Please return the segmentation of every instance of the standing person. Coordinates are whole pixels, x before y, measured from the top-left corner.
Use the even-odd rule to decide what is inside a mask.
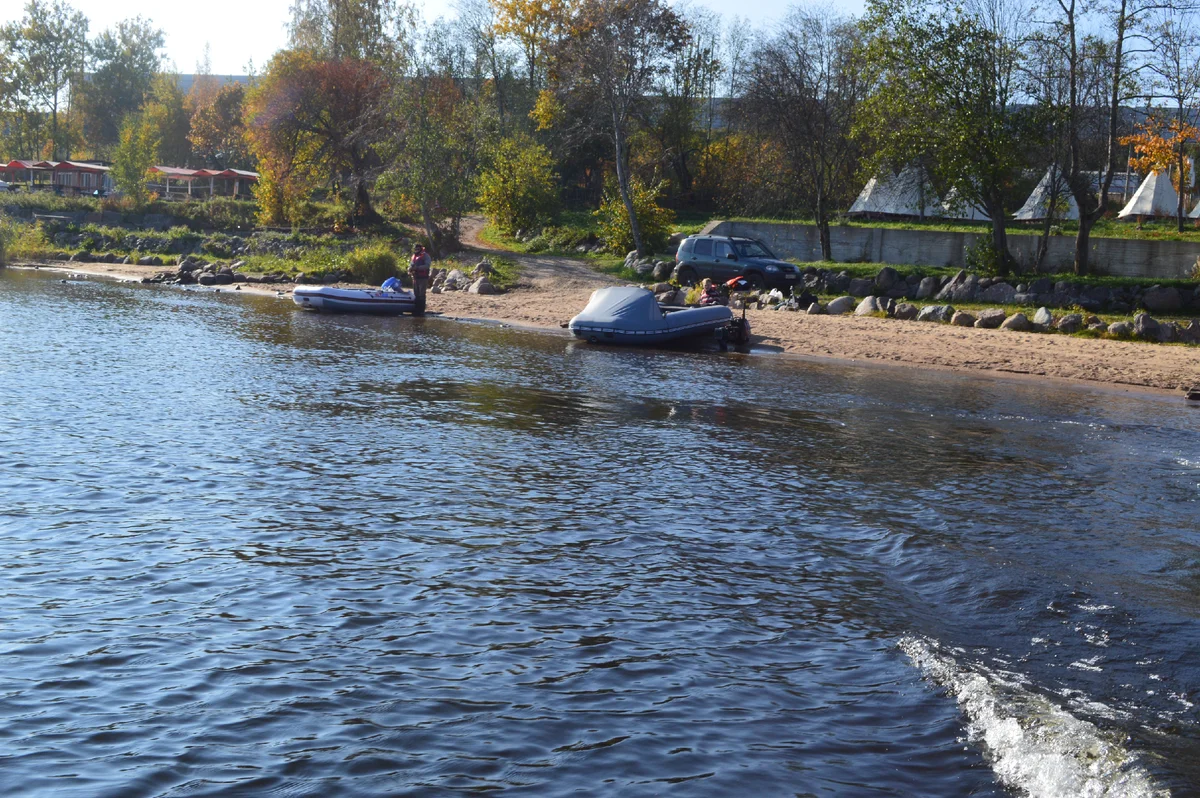
[[[426,292],[431,266],[431,259],[422,244],[417,244],[414,249],[414,253],[411,259],[409,273],[413,283],[416,302],[415,315],[424,315],[426,303]]]

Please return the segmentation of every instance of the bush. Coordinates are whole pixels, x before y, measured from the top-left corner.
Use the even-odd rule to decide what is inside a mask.
[[[633,176],[630,182],[630,187],[634,209],[641,227],[642,243],[649,252],[665,250],[673,226],[674,212],[660,206],[657,201],[664,184],[659,183],[649,187]],[[600,209],[595,212],[599,222],[600,237],[607,249],[615,254],[624,254],[634,248],[632,230],[626,208],[614,181],[610,181],[606,187]]]
[[[4,266],[7,262],[7,255],[9,247],[16,236],[15,223],[0,215],[0,266]]]
[[[502,232],[511,235],[520,229],[526,229],[553,221],[557,213],[558,203],[557,176],[553,169],[553,158],[546,148],[526,137],[503,139],[492,154],[492,165],[481,174],[478,202],[485,213]]]
[[[993,233],[990,231],[980,236],[977,241],[968,248],[965,254],[965,265],[968,271],[972,271],[986,277],[996,276],[1000,274],[1001,259],[994,242]]]
[[[381,243],[367,247],[361,247],[354,250],[346,256],[345,264],[347,269],[352,272],[358,281],[369,284],[379,284],[391,277],[396,276],[397,266],[397,259],[393,252],[386,246]]]

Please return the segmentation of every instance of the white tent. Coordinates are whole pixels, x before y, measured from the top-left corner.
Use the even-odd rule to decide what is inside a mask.
[[[1198,202],[1195,208],[1188,214],[1189,218],[1200,219],[1200,202]]]
[[[1014,215],[1015,220],[1029,221],[1044,219],[1050,214],[1050,204],[1052,196],[1052,188],[1057,181],[1057,208],[1054,216],[1060,220],[1079,220],[1078,206],[1066,182],[1057,166],[1052,164],[1024,204]]]
[[[1177,212],[1178,196],[1166,172],[1153,172],[1146,177],[1126,205],[1118,214],[1118,219],[1133,216],[1171,216]]]
[[[956,187],[951,188],[941,206],[943,211],[942,216],[947,219],[973,221],[991,221],[991,218],[983,208],[961,197]]]
[[[896,176],[886,173],[881,177],[871,178],[849,210],[848,214],[878,214],[883,215],[929,217],[940,215],[940,202],[930,182],[919,167],[909,165]]]

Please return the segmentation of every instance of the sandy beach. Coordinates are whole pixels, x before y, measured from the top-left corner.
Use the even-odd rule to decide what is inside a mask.
[[[786,311],[750,310],[747,314],[751,324],[754,348],[810,358],[1039,377],[1178,392],[1200,383],[1200,347],[1080,338],[1057,334],[1023,333],[870,317],[810,315]],[[587,263],[565,258],[496,253],[521,263],[521,279],[514,289],[502,295],[483,296],[460,292],[429,295],[429,311],[451,318],[495,321],[563,333],[562,326],[585,305],[592,291],[617,281],[591,269]],[[126,280],[142,280],[170,267],[103,264],[41,263],[39,268]],[[220,289],[275,296],[288,286],[245,284]]]

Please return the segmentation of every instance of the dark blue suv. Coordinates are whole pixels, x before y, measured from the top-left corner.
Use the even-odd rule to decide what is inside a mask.
[[[691,285],[707,277],[721,283],[742,275],[756,290],[779,288],[786,294],[790,287],[799,285],[800,272],[797,266],[777,258],[762,242],[749,238],[712,235],[693,235],[682,241],[676,255],[676,276],[681,284]]]

